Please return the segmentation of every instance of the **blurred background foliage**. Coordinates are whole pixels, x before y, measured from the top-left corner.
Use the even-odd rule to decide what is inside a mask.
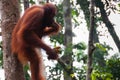
[[[120,78],[120,53],[111,53],[115,55],[110,56],[109,52],[112,50],[113,50],[113,48],[105,43],[104,44],[100,43],[99,38],[95,38],[95,49],[93,55],[93,62],[92,66],[93,66],[91,77],[92,77],[92,80],[119,80]],[[74,44],[72,45],[73,55],[72,54],[73,64],[73,70],[78,80],[85,80],[86,76],[87,62],[87,56],[86,51],[88,46],[87,43],[83,42],[78,42],[80,43]],[[87,0],[76,0],[74,3],[74,0],[71,0],[71,4],[72,12],[71,10],[72,20],[73,25],[74,23],[74,28],[78,27],[81,25],[82,21],[80,21],[79,22],[78,17],[81,18],[80,15],[82,11],[83,13],[88,29],[89,31],[89,20],[90,16],[89,9],[89,1]],[[58,11],[58,12],[55,18],[57,22],[58,22],[62,25],[63,29],[58,35],[50,37],[50,41],[54,44],[56,45],[58,44],[63,46],[64,44],[64,26],[63,9],[63,4],[61,3],[57,4],[56,4]],[[61,80],[61,77],[63,77],[63,70],[64,70],[62,66],[58,63],[55,64],[55,65],[51,67],[52,66],[46,66],[46,70],[47,68],[49,71],[47,74],[47,80]],[[119,14],[120,12],[120,3],[115,5],[110,5],[112,4],[112,0],[105,0],[105,3],[103,0],[105,7],[105,9],[108,15],[113,11],[113,12],[115,11],[119,12],[116,14]],[[103,24],[102,19],[100,15],[100,12],[98,8],[96,8],[95,22],[96,24],[96,33],[97,37],[100,36],[99,31],[97,31],[97,27],[102,25]],[[0,42],[0,66],[4,65],[3,64],[3,57],[2,42]],[[30,75],[28,74],[29,68],[28,66],[25,66],[24,69],[26,76],[26,80],[30,80]],[[29,0],[30,5],[31,4],[35,4],[35,1],[33,0]],[[60,55],[62,56],[64,51],[64,46]],[[73,31],[74,36],[76,36],[76,35]],[[53,2],[55,1],[53,0],[49,0]],[[118,6],[117,10],[116,7],[116,6]],[[71,46],[67,49],[71,48]],[[44,0],[43,3],[45,3]]]

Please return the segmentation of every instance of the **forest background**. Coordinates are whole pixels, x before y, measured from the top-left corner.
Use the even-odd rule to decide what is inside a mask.
[[[39,5],[47,2],[51,2],[56,5],[58,9],[58,13],[55,18],[57,22],[61,24],[63,27],[62,31],[56,36],[48,38],[48,37],[44,38],[44,41],[52,47],[60,46],[61,48],[60,59],[57,61],[48,61],[46,56],[43,51],[43,56],[46,70],[46,74],[47,80],[119,80],[120,78],[120,25],[120,1],[118,0],[93,0],[94,4],[91,4],[92,0],[48,0],[44,1],[40,0],[17,0],[20,2],[15,2],[13,3],[14,0],[0,0],[0,25],[2,34],[0,35],[2,36],[0,49],[0,64],[2,71],[2,75],[0,72],[0,80],[16,80],[16,76],[11,76],[14,74],[19,74],[20,76],[24,76],[22,71],[21,69],[21,65],[18,63],[13,62],[13,58],[15,60],[12,56],[8,55],[10,52],[9,49],[10,49],[9,44],[10,46],[10,35],[18,18],[20,17],[19,14],[21,15],[23,14],[25,9],[35,4]],[[30,80],[29,68],[28,65],[24,67],[25,76],[26,80]],[[94,49],[92,49],[91,56],[89,54],[90,42],[92,45]],[[91,21],[91,19],[93,15],[93,20],[94,24],[92,26],[94,26],[93,30],[91,30]],[[92,15],[92,11],[90,4],[93,5],[94,10]],[[9,13],[13,13],[17,14],[17,17],[12,17],[14,16]],[[90,36],[93,36],[92,42],[91,42],[90,41]],[[20,10],[20,12],[16,10],[16,13],[15,10],[16,9]],[[9,56],[8,58],[4,57],[7,55]],[[17,71],[14,71],[15,67]],[[17,77],[17,79],[21,80],[21,79]],[[6,5],[4,3],[4,8],[3,5],[3,1]],[[92,32],[94,34],[89,34]],[[16,3],[16,7],[15,5],[14,3]],[[18,66],[17,68],[14,66]],[[50,40],[50,42],[47,41]],[[14,72],[12,72],[13,69]],[[90,61],[90,66],[89,64]]]

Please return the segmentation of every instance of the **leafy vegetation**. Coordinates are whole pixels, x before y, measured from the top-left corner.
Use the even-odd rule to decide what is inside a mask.
[[[3,64],[3,53],[2,46],[2,42],[0,42],[0,66],[4,65]]]
[[[103,20],[100,12],[99,7],[101,7],[105,6],[105,10],[108,16],[113,11],[114,13],[115,9],[119,14],[120,12],[120,3],[117,5],[112,5],[112,4],[111,0],[104,0],[106,1],[101,0],[104,4],[101,3],[101,4],[96,0],[95,15],[95,22],[96,26],[95,29],[97,36],[95,34],[94,38],[95,37],[94,43],[95,41],[94,47],[95,45],[95,49],[93,52],[92,58],[93,56],[92,72],[91,76],[92,80],[119,80],[120,78],[120,56],[119,52],[118,54],[113,52],[114,55],[111,58],[110,55],[112,55],[108,52],[111,50],[112,52],[113,48],[105,43],[102,44],[99,40],[99,36],[102,36],[98,33],[101,33],[96,29],[100,26],[104,27],[103,26]],[[86,52],[88,45],[86,45],[86,42],[79,42],[79,43],[71,45],[65,49],[62,47],[62,49],[60,53],[60,56],[64,55],[64,53],[70,53],[68,52],[72,50],[73,50],[72,58],[73,66],[72,64],[74,75],[72,73],[71,76],[75,76],[78,80],[85,80],[86,78],[87,60],[87,56]],[[75,25],[75,29],[76,27],[78,28],[81,24],[81,22],[77,19],[81,18],[80,14],[82,14],[81,12],[83,12],[83,19],[84,17],[87,25],[88,26],[83,26],[89,28],[90,23],[89,18],[90,18],[89,5],[90,4],[88,0],[75,0],[77,1],[75,4],[74,0],[71,1],[71,6],[72,10],[71,13],[73,25]],[[63,29],[58,35],[50,37],[50,41],[55,44],[55,47],[58,43],[61,46],[64,46],[64,37],[65,39],[64,32],[64,26],[63,9],[63,4],[59,3],[61,4],[57,4],[58,13],[57,14],[55,18],[57,22],[59,22],[63,27]],[[59,63],[55,62],[56,63],[53,67],[47,66],[46,65],[46,69],[50,72],[47,73],[47,79],[50,80],[61,80],[61,77],[63,77],[63,73],[64,69],[63,68]],[[2,43],[0,43],[0,66],[4,65],[3,64],[3,56]],[[30,67],[26,66],[24,68],[26,80],[30,80],[30,75],[28,74],[29,68]],[[35,4],[35,1],[33,0],[29,0],[31,4]],[[118,6],[118,9],[114,8],[117,6]],[[70,66],[66,67],[69,69],[70,69]],[[81,35],[78,37],[81,38]],[[103,35],[105,35],[104,33]],[[69,55],[71,54],[67,54]]]

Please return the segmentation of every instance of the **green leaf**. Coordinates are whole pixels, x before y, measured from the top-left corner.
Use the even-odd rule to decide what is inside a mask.
[[[103,51],[107,51],[107,50],[104,46],[99,43],[96,43],[96,47],[97,47]]]
[[[85,50],[87,47],[85,43],[84,42],[80,42],[80,43],[74,45],[73,47],[77,49],[80,49]]]
[[[35,4],[35,1],[32,0],[28,1],[32,4]]]

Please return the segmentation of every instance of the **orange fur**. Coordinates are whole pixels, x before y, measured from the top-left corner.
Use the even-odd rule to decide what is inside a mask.
[[[18,60],[19,59],[21,63],[26,64],[29,60],[30,64],[31,72],[32,76],[32,80],[45,80],[43,73],[44,72],[42,66],[43,61],[42,60],[41,54],[38,54],[38,51],[36,51],[37,48],[41,48],[45,50],[48,55],[48,58],[54,60],[58,58],[58,54],[56,54],[57,52],[53,49],[52,49],[42,41],[42,37],[45,36],[52,34],[55,34],[60,31],[59,30],[61,26],[56,22],[54,21],[54,17],[56,13],[56,7],[52,4],[48,3],[42,6],[32,6],[32,7],[27,9],[22,17],[23,18],[20,18],[13,31],[12,36],[12,40],[11,45],[12,53],[18,56]]]

